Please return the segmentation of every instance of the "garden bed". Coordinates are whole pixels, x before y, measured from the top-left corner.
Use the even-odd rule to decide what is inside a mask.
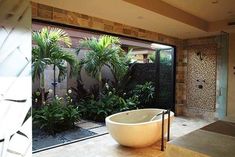
[[[62,133],[57,133],[54,135],[50,135],[47,133],[37,128],[33,130],[33,151],[35,152],[52,148],[66,144],[68,144],[75,141],[79,141],[79,139],[81,139],[88,138],[93,136],[97,136],[101,134],[106,134],[107,132],[106,128],[104,124],[105,123],[97,123],[89,121],[83,120],[81,120],[81,121],[77,123],[75,128],[66,131],[60,132]]]

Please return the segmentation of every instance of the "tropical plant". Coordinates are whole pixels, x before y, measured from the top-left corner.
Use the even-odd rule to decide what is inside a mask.
[[[87,38],[80,41],[80,47],[88,49],[88,51],[82,61],[82,66],[90,75],[98,80],[99,86],[99,98],[101,98],[102,88],[102,69],[104,66],[108,66],[115,75],[116,76],[120,76],[120,77],[125,74],[128,68],[128,64],[127,66],[125,60],[125,55],[122,49],[121,48],[121,44],[119,38],[111,36],[103,35],[98,38],[98,39],[93,37],[91,38]]]
[[[114,69],[110,67],[108,68],[110,68],[112,73],[114,77],[114,81],[117,83],[121,82],[122,80],[123,82],[123,78],[124,80],[126,76],[131,69],[129,66],[130,64],[134,64],[136,62],[131,63],[133,56],[131,55],[130,54],[132,50],[131,48],[128,52],[125,52],[121,53],[120,57],[119,55],[120,62],[118,63],[122,65],[119,67],[123,67],[123,69]]]
[[[100,101],[97,101],[92,97],[88,99],[80,101],[78,105],[78,108],[84,118],[97,121],[104,121],[106,117],[112,114],[123,111],[132,109],[136,109],[136,105],[140,102],[138,102],[138,98],[136,97],[125,98],[125,94],[122,96],[117,95],[116,90],[116,89],[109,87],[108,86],[108,90],[106,86],[106,88],[103,92]]]
[[[144,106],[142,105],[146,104],[151,103],[152,99],[153,101],[154,95],[154,87],[152,82],[147,82],[142,85],[136,85],[134,89],[131,92],[131,93],[133,96],[137,96],[139,101],[140,101],[140,105]]]
[[[76,86],[71,87],[72,91],[73,91],[71,97],[72,95],[73,100],[77,101],[77,102],[81,100],[82,99],[86,98],[89,94],[85,88],[81,77],[81,68],[79,68],[77,74],[78,74],[76,78]],[[81,63],[82,62],[78,63],[81,64]]]
[[[171,65],[172,61],[172,59],[171,54],[170,54],[166,52],[168,51],[164,52],[164,50],[162,50],[164,53],[160,53],[160,60],[161,64]],[[156,54],[154,53],[151,54],[147,57],[149,58],[151,62],[155,63],[156,59]]]
[[[116,81],[112,81],[112,85],[111,83],[112,87],[113,87],[117,89],[117,94],[120,95],[123,93],[125,93],[129,90],[128,87],[129,89],[129,84],[131,83],[133,68],[135,66],[136,62],[132,63],[128,62],[129,66],[128,69],[124,75],[117,80]]]
[[[164,65],[169,67],[170,66],[172,65],[172,55],[166,51],[166,52],[160,54],[160,58],[161,64],[165,64]]]
[[[80,114],[76,107],[71,104],[70,103],[70,99],[69,101],[67,100],[65,101],[61,98],[55,97],[51,102],[47,103],[39,109],[34,109],[33,112],[33,123],[41,129],[43,129],[49,133],[52,134],[56,134],[54,133],[58,132],[74,127],[74,122],[75,122],[80,119]]]
[[[38,88],[36,91],[32,93],[32,105],[36,108],[40,107],[41,105],[42,104],[48,100],[49,98],[49,94],[50,92],[49,91],[45,91],[44,94],[44,96],[42,96],[42,94],[40,90]],[[44,97],[44,101],[43,103],[42,97]]]
[[[150,53],[152,54],[148,55],[148,59],[153,63],[155,63],[156,59],[156,54],[154,53]]]
[[[71,45],[71,41],[67,33],[60,29],[56,28],[50,28],[44,27],[46,28],[42,28],[42,30],[34,32],[32,37],[33,41],[36,45],[33,47],[32,54],[32,77],[34,81],[36,77],[40,79],[40,84],[42,96],[42,100],[44,100],[44,94],[45,90],[44,79],[44,71],[48,65],[53,65],[54,71],[54,96],[56,92],[55,90],[56,84],[55,72],[56,66],[59,70],[59,73],[58,80],[62,79],[66,74],[66,70],[67,70],[65,63],[66,62],[70,64],[71,70],[73,72],[75,72],[78,67],[77,61],[77,57],[71,53],[67,52],[62,48],[61,44],[63,44],[68,47],[72,46]]]

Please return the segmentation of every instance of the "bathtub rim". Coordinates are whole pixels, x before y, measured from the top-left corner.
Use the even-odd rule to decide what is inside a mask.
[[[166,109],[152,108],[147,108],[143,109],[138,109],[125,111],[113,114],[105,118],[106,127],[108,122],[109,123],[117,125],[133,126],[145,125],[150,124],[155,122],[159,122],[163,120],[160,118],[161,119],[157,119],[152,121],[148,121],[139,123],[124,123],[116,122],[109,119],[111,118],[118,115],[127,113],[128,112],[137,112],[141,110],[158,110],[167,111]],[[174,112],[170,111],[170,118],[173,118],[174,116]],[[165,121],[168,117],[169,116],[165,115],[164,119]]]

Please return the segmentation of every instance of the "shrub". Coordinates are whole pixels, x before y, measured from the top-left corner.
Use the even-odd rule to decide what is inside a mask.
[[[133,97],[125,99],[124,97],[125,94],[122,96],[117,95],[117,94],[114,88],[111,88],[106,86],[106,89],[103,91],[102,96],[100,100],[96,100],[94,97],[90,97],[90,98],[86,100],[82,100],[78,105],[79,110],[84,118],[97,121],[104,121],[106,117],[112,114],[122,111],[133,109],[135,109],[137,104],[139,103],[137,97]]]
[[[152,102],[154,98],[154,87],[152,82],[146,82],[145,84],[141,85],[136,85],[134,89],[131,91],[131,95],[136,96],[137,96],[140,103],[140,106],[138,107],[143,107],[143,105],[147,104],[152,103]]]
[[[85,55],[81,62],[81,64],[85,71],[98,81],[99,93],[99,98],[101,98],[102,88],[102,78],[103,80],[102,73],[102,68],[105,66],[109,67],[115,78],[117,78],[115,76],[119,77],[125,74],[128,68],[128,66],[125,61],[125,54],[121,47],[121,43],[119,38],[111,36],[105,35],[101,35],[98,39],[93,37],[91,38],[86,38],[82,40],[80,40],[80,48],[84,48],[88,49],[88,51]]]
[[[42,98],[42,92],[40,92],[40,89],[37,89],[36,91],[32,93],[32,103],[35,108],[36,108],[40,107],[43,103]],[[49,98],[49,91],[45,91],[47,92],[44,92],[44,101],[47,101]]]
[[[80,119],[80,114],[77,109],[72,105],[69,103],[68,98],[65,102],[63,99],[56,97],[50,102],[43,106],[39,109],[35,110],[33,110],[33,123],[46,131],[51,134],[56,134],[54,133],[59,132],[74,127],[74,122],[75,122]]]

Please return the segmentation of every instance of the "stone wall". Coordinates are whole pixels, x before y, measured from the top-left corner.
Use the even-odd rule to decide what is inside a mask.
[[[181,41],[176,48],[176,88],[175,86],[176,94],[175,98],[176,100],[176,104],[175,109],[177,114],[179,115],[183,115],[184,113],[184,109],[186,105],[186,87],[187,63],[187,53],[184,49],[184,46],[183,41]]]
[[[179,40],[176,38],[164,35],[160,33],[149,31],[142,29],[111,21],[90,16],[78,13],[60,9],[45,5],[32,2],[32,15],[33,19],[38,19],[55,22],[65,24],[67,24],[83,28],[87,28],[100,31],[122,35],[139,38],[142,39],[147,39],[147,40],[159,42],[172,45],[177,45]]]

